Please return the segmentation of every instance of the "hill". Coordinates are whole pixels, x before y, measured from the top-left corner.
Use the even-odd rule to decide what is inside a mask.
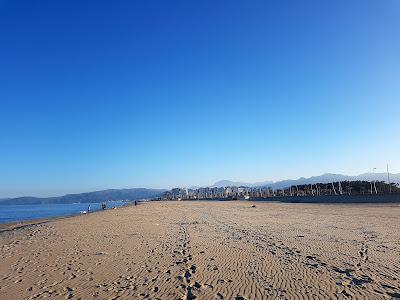
[[[95,203],[108,201],[125,200],[131,201],[141,199],[151,198],[156,197],[166,190],[159,189],[133,188],[131,189],[111,189],[107,190],[84,193],[76,194],[70,194],[62,196],[42,198],[38,197],[23,197],[3,199],[0,200],[0,205],[39,204],[51,204],[49,203],[58,204],[81,203]]]
[[[326,173],[318,176],[314,176],[307,178],[302,177],[298,179],[277,181],[278,182],[268,181],[254,183],[236,182],[228,180],[222,180],[217,182],[210,187],[244,186],[251,187],[259,187],[266,186],[271,187],[277,189],[286,188],[290,186],[309,184],[324,183],[343,181],[387,181],[387,173],[366,173],[354,176],[351,176],[339,174]],[[390,181],[394,183],[400,183],[400,173],[398,174],[390,174]]]

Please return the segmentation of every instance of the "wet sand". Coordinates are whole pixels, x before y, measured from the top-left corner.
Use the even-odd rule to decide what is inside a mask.
[[[388,299],[400,296],[400,204],[375,205],[371,204],[344,205],[271,203],[230,201],[226,202],[155,202],[51,221],[0,231],[0,299],[218,299]]]

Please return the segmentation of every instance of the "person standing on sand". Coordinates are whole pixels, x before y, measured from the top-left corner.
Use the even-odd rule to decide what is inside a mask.
[[[87,213],[90,213],[91,205],[89,204],[88,206]]]
[[[137,201],[135,199],[134,205],[136,206],[137,205]]]

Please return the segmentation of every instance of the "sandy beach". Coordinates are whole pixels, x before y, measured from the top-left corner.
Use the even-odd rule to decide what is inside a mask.
[[[8,230],[0,231],[0,299],[40,299],[44,298],[65,299],[348,299],[387,299],[400,297],[400,204],[372,205],[341,205],[232,202],[153,202],[86,215],[60,219]]]

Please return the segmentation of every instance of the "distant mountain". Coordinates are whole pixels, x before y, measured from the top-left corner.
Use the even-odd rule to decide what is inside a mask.
[[[294,185],[314,184],[317,183],[325,183],[341,181],[352,180],[360,180],[354,178],[358,176],[348,176],[339,174],[335,174],[328,173],[318,176],[312,176],[314,177],[306,178],[302,177],[296,180],[285,180],[276,182],[268,186],[279,189],[280,188],[285,188]]]
[[[319,176],[315,176],[308,178],[303,177],[296,180],[288,180],[280,181],[276,182],[270,186],[274,188],[283,188],[288,187],[292,185],[312,184],[319,183],[325,183],[341,181],[358,181],[356,180],[364,181],[362,180],[369,181],[373,180],[380,181],[387,181],[387,173],[366,173],[355,176],[350,176],[339,174],[333,174],[327,173]],[[400,183],[400,174],[389,174],[390,178],[390,181],[396,183]]]
[[[0,205],[32,204],[58,204],[81,203],[95,203],[108,201],[125,200],[129,200],[129,201],[141,199],[152,198],[156,197],[166,191],[163,189],[156,189],[136,188],[131,189],[111,189],[107,190],[76,194],[70,194],[62,196],[56,197],[39,198],[37,197],[22,197],[16,198],[0,199]]]
[[[387,181],[387,173],[366,173],[353,177],[354,178],[358,178],[358,180],[364,180],[369,181],[373,180],[382,181]],[[394,174],[389,173],[390,181],[390,182],[399,183],[400,183],[400,173]]]
[[[265,181],[261,182],[257,182],[252,185],[254,186],[265,186],[270,185],[274,183],[273,181]]]
[[[253,184],[242,182],[236,182],[228,180],[220,180],[212,185],[211,187],[219,187],[236,186],[250,186]]]
[[[237,182],[229,180],[222,180],[213,184],[211,187],[218,187],[237,186],[245,186],[249,187],[258,186],[263,186],[275,183],[272,181],[268,181],[252,183],[241,182]]]
[[[275,182],[271,181],[267,181],[254,183],[236,182],[228,180],[222,180],[215,183],[212,187],[240,186],[254,187],[263,186],[268,186],[276,189],[285,188],[294,185],[314,184],[319,183],[325,183],[341,181],[354,181],[361,180],[369,181],[373,180],[380,181],[387,181],[387,173],[366,173],[355,176],[350,176],[339,174],[335,174],[328,173],[307,178],[302,177],[298,179],[292,180],[284,180]],[[396,174],[389,174],[391,183],[392,182],[400,184],[400,173]]]

